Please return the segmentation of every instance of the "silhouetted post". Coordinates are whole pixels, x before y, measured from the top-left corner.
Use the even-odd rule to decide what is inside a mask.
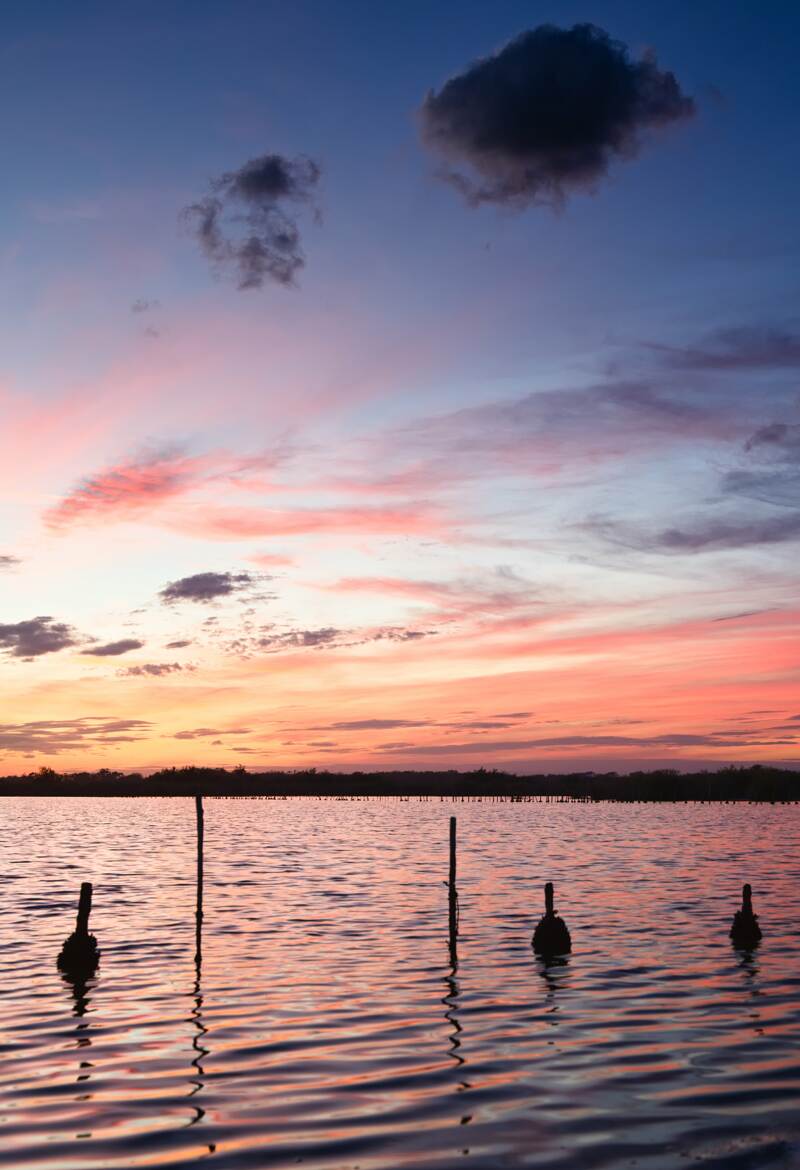
[[[202,957],[203,889],[204,867],[204,815],[201,795],[195,796],[196,812],[197,836],[196,896],[196,946],[195,962],[198,968]]]
[[[96,938],[88,932],[88,926],[92,903],[93,888],[91,883],[85,881],[81,886],[75,931],[66,939],[57,960],[57,967],[67,974],[87,976],[93,974],[97,966],[100,954]]]
[[[752,899],[752,890],[750,884],[746,883],[743,887],[742,894],[742,909],[735,913],[730,932],[730,936],[734,945],[739,948],[748,949],[756,946],[763,936],[758,923],[758,916],[753,912]]]
[[[450,843],[449,866],[449,884],[451,888],[455,889],[456,879],[456,826],[457,824],[455,816],[450,816],[450,832],[449,839]]]
[[[458,906],[456,879],[456,817],[450,817],[449,846],[448,914],[449,946],[451,966],[455,972],[457,966]]]
[[[93,888],[91,883],[85,881],[81,886],[79,901],[75,934],[81,936],[88,936],[88,931],[89,916],[91,912]]]
[[[534,951],[546,958],[571,952],[571,938],[565,922],[555,913],[554,904],[554,890],[552,882],[547,882],[545,886],[545,914],[540,920],[535,930],[532,941]]]
[[[554,889],[552,881],[545,884],[545,905],[546,915],[550,916],[554,915]]]

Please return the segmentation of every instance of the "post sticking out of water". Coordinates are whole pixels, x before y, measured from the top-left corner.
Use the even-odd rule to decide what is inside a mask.
[[[91,883],[85,881],[81,886],[80,892],[75,935],[84,937],[88,936],[88,929],[89,917],[91,912],[93,888]]]
[[[554,904],[554,888],[552,882],[547,882],[545,886],[545,914],[540,920],[533,935],[532,944],[536,953],[546,959],[571,952],[571,939],[569,931],[563,919],[555,913]]]
[[[745,950],[754,948],[762,938],[762,933],[758,923],[758,916],[753,912],[752,899],[752,889],[749,883],[745,883],[742,890],[742,908],[735,913],[730,932],[730,936],[734,946]]]
[[[199,970],[202,957],[203,890],[204,862],[204,816],[202,800],[202,796],[198,795],[195,798],[196,812],[197,842],[196,891],[196,944],[195,963]]]
[[[450,817],[449,841],[448,921],[449,933],[449,948],[451,966],[455,972],[458,963],[457,952],[458,918],[458,899],[456,883],[456,817]]]
[[[75,931],[66,939],[57,960],[57,967],[69,977],[84,978],[94,974],[99,961],[100,953],[95,936],[89,933],[88,926],[92,903],[93,888],[91,883],[83,882],[80,891],[76,927]]]
[[[450,816],[450,834],[449,838],[450,842],[449,865],[449,884],[454,890],[456,882],[456,826],[457,824],[455,816]]]

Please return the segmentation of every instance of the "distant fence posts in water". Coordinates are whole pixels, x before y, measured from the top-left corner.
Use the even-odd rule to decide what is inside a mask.
[[[92,904],[93,887],[91,883],[85,882],[81,885],[75,931],[65,941],[57,960],[58,968],[67,974],[88,975],[93,974],[99,961],[100,953],[95,936],[89,933],[88,927]]]

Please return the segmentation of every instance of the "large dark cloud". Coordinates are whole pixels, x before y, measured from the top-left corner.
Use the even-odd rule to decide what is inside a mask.
[[[188,601],[204,603],[227,596],[248,588],[256,582],[256,576],[248,572],[233,573],[227,572],[203,572],[169,582],[159,594],[163,602],[169,604],[182,601]]]
[[[233,270],[239,290],[259,288],[268,280],[290,286],[305,263],[297,221],[287,210],[287,205],[312,203],[321,168],[312,160],[304,156],[289,159],[278,154],[267,154],[249,161],[236,171],[226,173],[211,183],[211,194],[184,209],[183,215],[208,259],[217,270]]]
[[[122,639],[113,642],[97,645],[82,651],[81,654],[100,657],[118,656],[143,647],[145,643],[136,639]]]
[[[421,107],[422,139],[455,166],[445,176],[473,203],[538,204],[560,205],[574,190],[593,190],[615,160],[632,158],[651,131],[694,115],[695,102],[683,93],[673,73],[660,70],[652,53],[633,61],[626,46],[592,24],[578,24],[567,30],[546,24],[520,34],[496,54],[476,61],[436,92],[430,90]]]
[[[56,622],[51,616],[40,616],[12,624],[0,624],[0,649],[8,650],[11,656],[26,659],[30,659],[75,645],[80,641],[76,632],[68,623]]]

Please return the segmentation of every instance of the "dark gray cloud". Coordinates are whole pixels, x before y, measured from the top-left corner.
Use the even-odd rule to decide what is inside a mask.
[[[800,538],[800,510],[786,513],[750,517],[714,515],[700,515],[683,526],[672,526],[651,530],[600,516],[589,518],[582,527],[610,542],[633,550],[675,554],[731,550],[786,542]]]
[[[143,647],[145,642],[135,639],[122,639],[112,642],[94,646],[81,652],[84,655],[101,657],[118,656]]]
[[[177,640],[166,643],[164,647],[172,649],[183,648],[192,645],[191,640],[180,639],[182,640]]]
[[[722,487],[725,492],[743,496],[766,503],[800,509],[800,424],[772,423],[759,428],[744,444],[742,465],[727,472],[722,479]]]
[[[0,750],[15,752],[37,752],[45,754],[56,754],[61,751],[78,749],[89,750],[95,747],[130,743],[140,738],[151,726],[150,722],[134,719],[118,719],[88,716],[73,720],[50,720],[11,724],[0,724]]]
[[[11,656],[26,659],[30,659],[76,645],[80,640],[75,630],[66,623],[56,622],[51,616],[39,616],[31,619],[11,624],[0,624],[0,649],[8,650]]]
[[[219,598],[229,596],[252,586],[257,580],[256,575],[246,572],[235,573],[225,572],[203,572],[169,582],[159,594],[163,602],[167,604],[183,601],[206,603]]]
[[[414,720],[383,718],[362,719],[364,720],[341,721],[332,723],[325,729],[336,730],[382,730],[409,727],[418,727],[434,725],[428,720]]]
[[[665,363],[676,369],[722,371],[742,370],[793,369],[800,368],[800,331],[792,327],[758,326],[740,326],[716,330],[697,345],[684,348],[655,345],[648,347],[661,355]]]
[[[292,285],[305,262],[298,225],[286,206],[312,203],[320,176],[319,165],[305,155],[290,159],[278,154],[268,154],[250,160],[236,171],[226,173],[211,183],[211,194],[184,209],[183,216],[213,267],[221,271],[232,270],[240,290],[261,288],[267,279],[286,286]]]
[[[654,748],[697,746],[713,748],[726,747],[740,749],[746,744],[790,744],[795,742],[795,736],[765,734],[756,728],[738,732],[710,732],[706,734],[675,733],[653,736],[578,735],[501,741],[481,739],[455,743],[430,744],[382,745],[382,750],[396,754],[426,756],[454,753],[461,754],[484,754],[508,751],[532,751],[556,748],[592,747],[605,748],[627,747]]]
[[[131,305],[131,312],[135,314],[142,314],[160,308],[160,302],[156,299],[137,298]]]
[[[273,634],[263,634],[255,641],[258,648],[271,651],[296,647],[308,647],[317,648],[335,643],[342,633],[339,629],[330,627],[315,629],[305,629]]]
[[[116,673],[121,677],[141,677],[145,676],[158,677],[185,670],[191,670],[195,668],[191,667],[185,667],[177,663],[147,663],[128,667]]]
[[[205,738],[213,736],[251,734],[252,729],[246,727],[230,729],[226,730],[222,729],[201,727],[197,728],[184,730],[174,734],[173,738],[179,740],[190,740],[198,738]]]
[[[0,571],[13,568],[21,563],[20,559],[15,556],[8,554],[2,554],[0,557]]]
[[[614,161],[633,158],[652,131],[693,116],[696,103],[683,93],[673,73],[660,70],[652,52],[633,61],[626,46],[592,24],[577,24],[568,30],[545,24],[521,34],[495,54],[478,60],[435,92],[430,90],[421,107],[422,139],[451,164],[445,175],[473,205],[488,202],[516,205],[545,204],[559,206],[576,190],[594,190]]]

